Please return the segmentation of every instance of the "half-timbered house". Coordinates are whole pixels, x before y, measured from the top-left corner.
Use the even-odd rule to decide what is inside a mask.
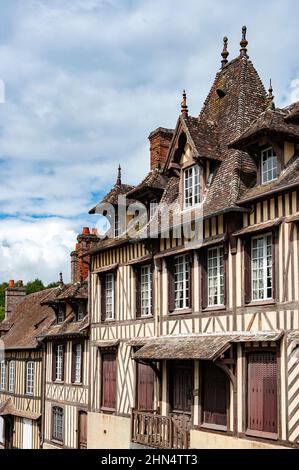
[[[2,333],[0,343],[0,446],[9,449],[13,448],[28,449],[37,449],[41,447],[42,439],[42,422],[44,387],[44,349],[38,338],[53,322],[54,316],[53,310],[46,306],[41,306],[41,302],[51,293],[55,292],[55,288],[28,295],[26,295],[26,290],[21,283],[10,282],[6,292],[6,313],[4,321],[0,325]]]
[[[120,175],[113,189],[103,200],[118,211],[134,200],[146,205],[149,221],[155,220],[155,228],[150,232],[137,213],[126,218],[138,226],[139,237],[133,237],[119,223],[120,217],[116,211],[117,228],[90,250],[90,392],[87,444],[90,448],[142,446],[186,448],[299,446],[299,403],[298,399],[299,367],[296,351],[299,335],[298,233],[299,207],[299,135],[298,102],[282,110],[275,107],[271,85],[268,94],[247,53],[246,27],[242,31],[240,55],[228,62],[227,37],[224,41],[221,65],[198,117],[189,116],[185,93],[175,130],[160,127],[150,134],[151,169],[143,181],[134,188],[122,184]],[[173,211],[169,231],[162,227],[166,215],[159,210],[164,206]],[[128,203],[117,205],[118,197],[126,195]],[[186,216],[190,222],[186,231]]]
[[[61,279],[59,288],[49,294],[43,301],[43,305],[47,305],[53,312],[55,321],[40,338],[45,345],[46,356],[45,367],[44,411],[43,434],[43,448],[86,448],[87,442],[87,419],[89,372],[89,349],[88,345],[89,331],[89,325],[87,304],[88,296],[88,284],[87,280],[88,268],[88,261],[78,257],[92,245],[97,238],[96,233],[90,234],[89,229],[85,227],[79,236],[75,251],[71,255],[71,284],[64,284]]]

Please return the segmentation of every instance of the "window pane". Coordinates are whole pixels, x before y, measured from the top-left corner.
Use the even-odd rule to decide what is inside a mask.
[[[105,298],[106,304],[106,319],[114,319],[114,274],[108,274],[106,275],[105,286],[105,294],[106,294]]]
[[[175,298],[175,309],[185,308],[189,307],[189,258],[186,254],[182,256],[175,257],[175,271],[174,276]]]
[[[53,407],[53,412],[52,410],[53,416],[53,438],[57,440],[62,441],[63,439],[63,409],[59,407]]]
[[[33,395],[34,391],[34,363],[30,361],[31,362],[27,362],[26,367],[26,394],[31,395]]]
[[[81,344],[77,344],[75,347],[75,382],[77,383],[81,383],[81,372],[82,354],[82,346]]]
[[[252,239],[251,250],[251,263],[252,285],[252,300],[260,300],[272,298],[272,235],[264,235],[266,236],[257,237]]]
[[[146,266],[142,266],[140,272],[140,284],[141,306],[141,316],[146,316],[151,315],[152,311],[151,312],[152,307],[151,302],[152,304],[152,278],[151,267],[152,266],[148,265]]]
[[[200,170],[198,165],[188,168],[184,172],[184,203],[185,207],[192,207],[200,202]]]
[[[224,305],[224,276],[223,253],[223,247],[216,247],[208,250],[208,306],[219,305]]]
[[[57,345],[56,348],[56,380],[58,381],[62,381],[63,379],[63,356],[64,350],[63,345]]]
[[[269,148],[261,152],[261,163],[262,179],[262,183],[270,182],[271,181],[277,178],[277,157],[274,152],[273,148]]]

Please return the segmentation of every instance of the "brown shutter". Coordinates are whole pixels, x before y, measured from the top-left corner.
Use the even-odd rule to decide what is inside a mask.
[[[140,286],[141,270],[140,266],[136,266],[135,269],[135,279],[136,299],[136,318],[140,318],[141,316],[141,291]]]
[[[203,423],[227,426],[227,379],[223,371],[212,363],[207,362],[203,366],[203,406],[202,415]]]
[[[174,261],[175,261],[173,257],[171,257],[167,260],[168,280],[168,306],[169,312],[173,312],[175,309],[175,301],[174,282],[174,274],[175,270]]]
[[[248,399],[248,429],[259,432],[277,434],[277,358],[276,353],[270,352],[256,352],[248,354],[248,389],[247,393]]]
[[[106,408],[112,409],[116,408],[116,353],[104,353],[102,356],[102,406]]]
[[[249,237],[245,237],[243,243],[244,243],[243,248],[244,246],[244,299],[245,303],[250,303],[252,298],[251,285],[251,238]]]
[[[77,343],[74,343],[73,341],[72,345],[71,366],[71,382],[74,383],[76,378],[76,349]]]
[[[56,345],[54,342],[52,345],[52,381],[55,381],[56,379],[56,358],[57,356]]]
[[[152,368],[148,365],[140,363],[138,363],[137,367],[138,387],[137,391],[138,397],[138,410],[145,410],[149,411],[153,409],[154,391],[154,372]]]
[[[155,302],[155,284],[154,280],[155,272],[154,264],[152,264],[151,267],[151,289],[152,287],[151,294],[151,314],[153,315],[155,314],[154,310]]]
[[[206,308],[208,304],[208,294],[207,289],[208,291],[207,278],[207,249],[202,249],[200,253],[201,271],[201,301],[202,309]]]
[[[105,279],[106,281],[105,275],[103,275],[100,277],[101,289],[101,320],[104,321],[106,320],[106,292]]]
[[[191,308],[192,308],[193,302],[193,257],[191,254],[186,256],[188,256],[189,273],[188,271],[188,275],[189,285],[188,300],[188,307]]]
[[[276,229],[273,231],[272,240],[272,297],[275,301],[276,299],[277,294],[276,285],[276,248],[278,240],[278,229]]]

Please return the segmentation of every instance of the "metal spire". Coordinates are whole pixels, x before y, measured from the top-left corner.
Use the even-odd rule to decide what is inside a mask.
[[[117,186],[121,186],[121,167],[119,164],[118,170],[118,174],[116,184]]]
[[[241,49],[240,50],[240,56],[243,57],[248,57],[247,52],[247,48],[248,42],[246,38],[247,27],[245,26],[243,26],[242,29],[242,38],[240,42]]]
[[[227,51],[228,39],[226,36],[223,39],[223,49],[221,54],[222,58],[221,63],[221,68],[223,69],[225,65],[226,65],[228,61],[227,58],[229,54],[228,49]]]
[[[183,90],[181,106],[181,115],[185,117],[189,116],[188,115],[188,110],[187,101],[186,92],[187,91]]]

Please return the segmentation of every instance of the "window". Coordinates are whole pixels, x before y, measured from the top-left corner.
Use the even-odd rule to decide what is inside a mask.
[[[247,406],[247,434],[276,438],[278,424],[277,419],[277,382],[278,378],[277,363],[277,357],[275,352],[263,351],[248,354]]]
[[[223,251],[223,247],[216,247],[208,249],[208,268],[207,272],[208,278],[208,305],[211,306],[220,305],[224,305],[224,266]]]
[[[5,390],[6,384],[6,365],[5,360],[2,360],[0,364],[0,390]]]
[[[57,318],[57,323],[60,324],[64,322],[65,318],[65,306],[63,305],[59,305],[58,309]]]
[[[26,394],[29,395],[33,395],[34,393],[34,362],[30,361],[26,363]]]
[[[181,309],[189,307],[189,255],[183,255],[175,257],[174,282],[174,293],[175,309]]]
[[[52,438],[59,441],[63,441],[63,418],[64,416],[63,409],[59,407],[54,406],[52,409]]]
[[[78,321],[82,321],[84,319],[85,315],[85,305],[84,307],[83,303],[79,303],[77,310],[77,314],[76,319]]]
[[[113,411],[116,407],[116,353],[103,353],[102,356],[102,407]]]
[[[52,380],[55,381],[63,381],[64,377],[64,345],[60,344],[56,345],[53,345],[52,372]]]
[[[112,273],[108,273],[110,274],[106,274],[105,281],[105,306],[106,318],[107,320],[114,319],[114,274]]]
[[[152,314],[152,307],[151,303],[152,297],[152,278],[151,265],[142,266],[140,270],[140,284],[141,306],[141,316],[147,316]]]
[[[251,266],[252,288],[252,300],[257,300],[272,299],[272,235],[269,234],[261,236],[252,238],[251,243]]]
[[[227,418],[228,396],[229,384],[226,376],[224,372],[210,361],[206,361],[203,365],[203,375],[202,380],[203,386],[202,399],[202,422],[204,427],[221,430],[227,430]]]
[[[262,180],[262,184],[265,183],[275,180],[277,177],[277,157],[274,152],[273,147],[266,149],[261,152],[261,168]]]
[[[9,366],[9,378],[8,391],[12,393],[14,392],[15,373],[15,361],[10,361]]]
[[[157,209],[158,203],[159,202],[155,199],[154,199],[150,201],[150,211],[149,216],[150,214],[150,218],[151,220],[154,215]]]
[[[74,344],[73,345],[72,366],[72,382],[75,383],[81,383],[82,381],[82,344],[80,343],[76,343]]]
[[[194,386],[193,369],[193,363],[190,361],[180,361],[174,362],[170,365],[170,379],[169,396],[171,408],[173,412],[185,413],[191,415],[191,409],[193,401],[193,390]]]
[[[194,206],[200,203],[200,170],[198,164],[184,170],[184,204],[185,208]]]

